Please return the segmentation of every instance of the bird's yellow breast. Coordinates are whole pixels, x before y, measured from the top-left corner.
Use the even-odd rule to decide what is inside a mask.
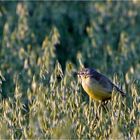
[[[111,93],[110,93],[101,86],[103,85],[101,85],[96,81],[92,81],[92,82],[88,80],[86,80],[83,82],[82,83],[83,88],[90,97],[95,100],[106,100],[110,98],[111,98]]]

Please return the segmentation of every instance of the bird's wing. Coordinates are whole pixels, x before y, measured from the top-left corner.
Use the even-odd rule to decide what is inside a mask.
[[[92,76],[97,82],[98,80],[99,85],[102,85],[98,87],[98,90],[103,90],[111,94],[113,90],[113,88],[119,92],[119,94],[120,92],[122,96],[126,96],[126,93],[125,93],[114,84],[105,76],[102,74],[98,72],[93,69],[92,72]]]
[[[102,86],[107,92],[111,94],[113,89],[113,85],[111,81],[106,77],[105,76],[101,76],[99,80],[100,85],[102,85]]]
[[[101,90],[101,89],[111,94],[113,89],[113,83],[105,76],[95,71],[92,76],[99,84],[100,85],[99,89]]]

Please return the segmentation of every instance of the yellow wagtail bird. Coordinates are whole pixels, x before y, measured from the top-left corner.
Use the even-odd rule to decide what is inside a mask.
[[[81,81],[82,85],[83,88],[88,95],[93,99],[99,101],[105,101],[109,99],[111,99],[111,97],[113,90],[116,92],[122,93],[120,94],[123,96],[127,95],[126,94],[114,84],[105,76],[102,74],[96,71],[95,69],[91,68],[86,68],[84,69],[77,73],[77,74]]]

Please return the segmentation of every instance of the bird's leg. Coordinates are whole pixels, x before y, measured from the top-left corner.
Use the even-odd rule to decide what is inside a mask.
[[[94,105],[95,113],[95,117],[94,121],[99,120],[99,104],[96,102]]]
[[[108,100],[104,101],[101,102],[101,107],[103,107],[103,109],[107,112],[109,112],[109,110],[107,106],[108,102]]]
[[[96,114],[96,119],[99,119],[101,107],[101,103],[100,102],[97,106],[95,116]]]
[[[99,117],[96,112],[95,117],[93,121],[94,123],[94,125],[95,127],[99,119]]]
[[[108,110],[107,105],[108,101],[106,100],[107,101],[103,101],[98,104],[95,112],[95,119],[93,120],[99,120],[100,113],[101,111],[102,106],[103,108],[105,111],[105,112],[109,112],[109,108]]]
[[[101,104],[103,105],[107,105],[108,101],[109,100],[104,100],[106,101],[102,101]]]

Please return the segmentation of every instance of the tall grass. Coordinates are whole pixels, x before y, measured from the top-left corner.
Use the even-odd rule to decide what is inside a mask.
[[[25,139],[46,138],[69,138],[80,138],[85,139],[89,138],[102,139],[108,138],[115,139],[121,139],[127,138],[140,139],[139,114],[139,104],[138,91],[134,83],[131,89],[131,93],[129,93],[125,99],[118,94],[113,93],[112,100],[107,104],[108,112],[97,103],[92,100],[84,100],[82,90],[76,79],[72,77],[65,73],[62,78],[58,79],[57,74],[62,72],[60,68],[60,64],[57,64],[54,70],[50,75],[50,79],[53,79],[51,83],[43,85],[42,83],[37,83],[35,76],[33,79],[31,88],[27,92],[26,102],[24,101],[18,80],[16,82],[14,97],[1,100],[0,106],[1,108],[1,128],[0,130],[1,138],[21,138]]]

